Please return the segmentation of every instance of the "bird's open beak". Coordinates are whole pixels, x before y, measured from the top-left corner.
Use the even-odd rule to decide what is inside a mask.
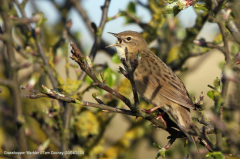
[[[123,41],[121,37],[120,38],[117,34],[109,32],[108,33],[113,35],[114,36],[118,39],[118,42],[115,44],[110,45],[105,47],[106,48],[114,46],[116,46],[122,43],[122,41]]]

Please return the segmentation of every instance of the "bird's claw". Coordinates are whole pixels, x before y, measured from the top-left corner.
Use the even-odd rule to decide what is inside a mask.
[[[157,121],[159,119],[161,119],[165,126],[167,126],[166,122],[163,118],[163,116],[164,116],[166,112],[164,112],[160,114],[156,117]]]

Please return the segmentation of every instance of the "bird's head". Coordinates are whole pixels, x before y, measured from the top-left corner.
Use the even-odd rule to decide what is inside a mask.
[[[132,58],[131,56],[134,56],[135,57],[138,51],[142,51],[148,49],[148,48],[147,44],[145,40],[142,36],[142,35],[136,32],[132,31],[126,31],[118,33],[114,33],[108,32],[114,36],[118,39],[118,42],[115,44],[107,46],[107,47],[105,48],[114,46],[116,48],[119,58],[125,58],[125,47],[126,49],[127,47],[130,58]]]

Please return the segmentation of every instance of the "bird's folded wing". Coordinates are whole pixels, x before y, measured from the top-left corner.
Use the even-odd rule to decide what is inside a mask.
[[[157,95],[161,95],[170,100],[181,105],[181,106],[192,109],[195,109],[195,107],[192,101],[189,96],[187,91],[184,85],[180,79],[175,75],[172,76],[175,78],[169,78],[172,80],[169,80],[165,81],[160,78],[154,78],[154,75],[148,75],[148,82],[147,80],[148,86],[150,87],[154,90],[155,88],[159,88],[159,85],[162,85],[161,86],[157,93],[156,98],[158,98]],[[144,83],[145,81],[144,82],[144,78],[142,78]]]
[[[178,88],[177,86],[169,84],[164,85],[160,90],[159,93],[160,94],[165,97],[172,101],[181,105],[182,106],[187,107],[185,108],[195,109],[195,107],[192,101],[189,97],[187,91],[184,91]]]

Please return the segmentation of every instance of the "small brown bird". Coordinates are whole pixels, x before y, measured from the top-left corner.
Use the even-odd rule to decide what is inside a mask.
[[[145,40],[142,35],[136,32],[132,31],[125,31],[117,34],[113,33],[109,33],[115,36],[118,40],[117,44],[110,45],[109,47],[114,46],[120,59],[123,58],[125,59],[125,48],[128,48],[129,58],[132,63],[139,50],[141,54],[141,60],[139,64],[134,73],[134,78],[136,85],[137,92],[147,101],[155,106],[170,114],[176,121],[179,125],[183,126],[189,129],[192,122],[190,113],[190,109],[196,109],[183,83],[175,73],[160,59],[154,54],[150,50]],[[193,136],[190,136],[193,141],[196,147],[195,140]]]

